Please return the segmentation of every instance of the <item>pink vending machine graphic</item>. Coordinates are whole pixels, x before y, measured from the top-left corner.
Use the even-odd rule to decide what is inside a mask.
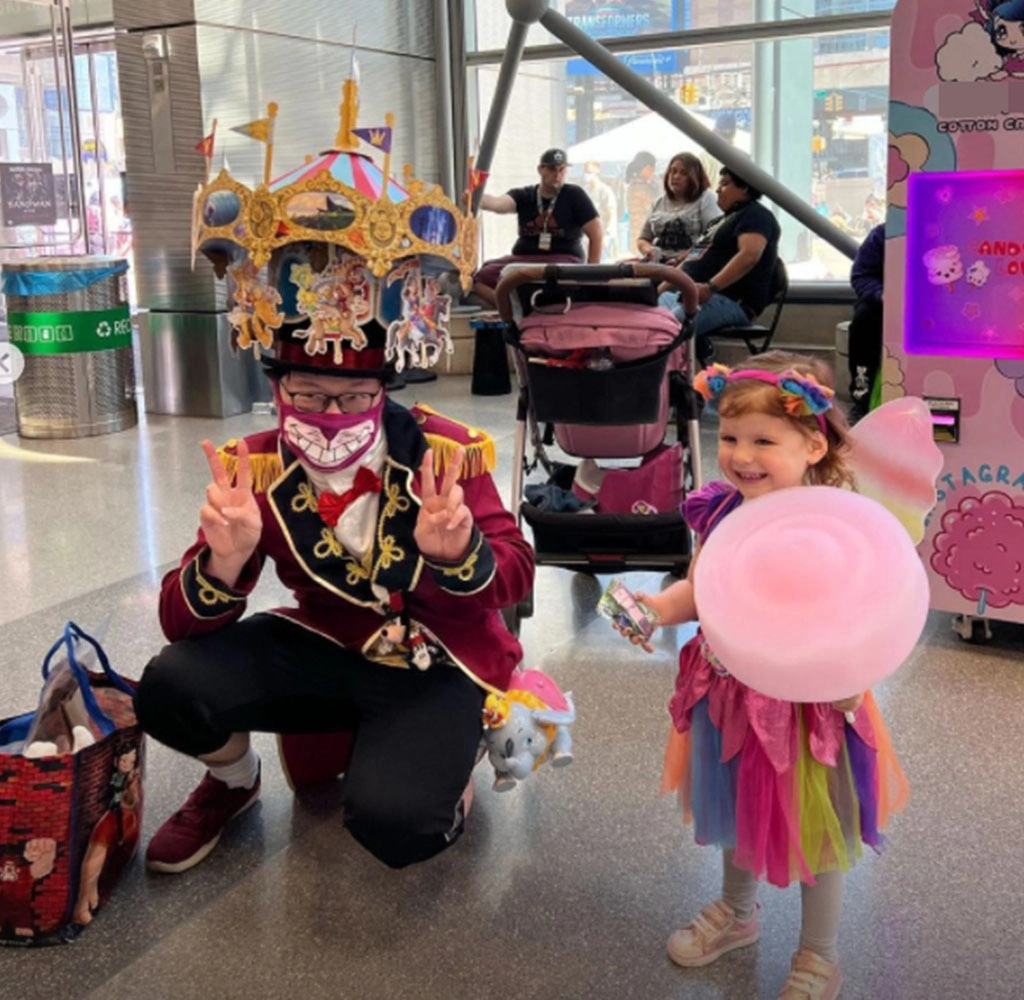
[[[884,402],[907,394],[924,398],[932,411],[934,434],[945,458],[938,496],[920,551],[931,576],[932,608],[952,612],[964,638],[987,636],[989,618],[1024,623],[1024,25],[1002,0],[898,0],[892,20],[885,295],[885,344],[879,391]]]

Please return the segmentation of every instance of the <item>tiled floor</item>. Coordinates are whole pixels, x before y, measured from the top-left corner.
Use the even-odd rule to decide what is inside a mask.
[[[617,642],[593,609],[603,581],[542,568],[536,582],[537,612],[522,628],[527,661],[554,674],[577,698],[576,763],[566,770],[541,772],[510,794],[491,793],[486,764],[477,769],[477,798],[465,838],[434,862],[395,873],[362,852],[341,827],[336,784],[296,798],[285,788],[270,737],[257,738],[266,764],[263,802],[229,830],[211,859],[182,876],[148,876],[138,860],[112,900],[74,945],[35,951],[0,950],[0,997],[14,1000],[252,998],[420,998],[445,1000],[525,994],[572,1000],[775,998],[797,938],[799,891],[763,890],[761,943],[703,970],[677,970],[663,954],[666,935],[717,893],[718,857],[696,846],[656,788],[677,648],[689,632],[667,629],[652,657]],[[868,858],[849,877],[841,940],[846,1000],[1018,999],[1024,988],[1024,922],[1020,917],[1024,783],[1024,669],[1022,631],[1003,626],[988,647],[965,646],[951,634],[947,616],[935,614],[911,662],[877,691],[914,789],[910,810],[896,821],[886,854]],[[106,644],[117,667],[134,677],[161,643],[155,609],[158,581],[192,536],[206,473],[198,441],[237,436],[267,424],[266,416],[214,421],[153,417],[132,431],[78,442],[25,443],[0,437],[0,717],[31,707],[37,693],[39,659],[68,617],[89,628],[112,614]],[[497,482],[508,491],[512,449],[513,397],[472,398],[464,377],[403,391],[495,433],[498,444]],[[199,767],[152,745],[147,776],[144,839],[173,810],[201,774]],[[285,598],[268,575],[252,606],[269,606]],[[637,587],[660,585],[654,574],[630,579]]]

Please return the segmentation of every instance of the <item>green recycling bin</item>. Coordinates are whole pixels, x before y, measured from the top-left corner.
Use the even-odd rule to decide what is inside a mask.
[[[27,438],[74,438],[110,433],[134,426],[137,422],[132,326],[127,293],[127,263],[121,259],[92,256],[55,256],[5,263],[2,268],[2,288],[6,299],[8,338],[24,354],[24,372],[14,385],[18,435]]]

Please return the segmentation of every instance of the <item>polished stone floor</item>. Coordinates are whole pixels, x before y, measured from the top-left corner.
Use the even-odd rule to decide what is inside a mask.
[[[540,772],[510,794],[492,793],[485,763],[476,772],[477,796],[466,837],[429,864],[394,873],[364,853],[341,828],[337,783],[295,798],[283,782],[270,736],[257,738],[266,765],[263,801],[230,829],[210,859],[184,876],[149,876],[138,859],[107,907],[74,945],[40,950],[0,950],[0,997],[16,1000],[181,1000],[287,998],[462,1000],[530,994],[566,1000],[773,999],[786,972],[799,927],[799,890],[762,890],[761,942],[702,970],[682,971],[664,957],[666,935],[717,893],[719,861],[714,851],[696,847],[657,785],[677,648],[689,632],[670,628],[649,656],[623,645],[594,611],[603,581],[547,567],[537,573],[537,613],[522,626],[527,663],[550,671],[578,700],[574,766]],[[1024,630],[1003,626],[988,646],[967,646],[953,635],[947,615],[934,614],[911,662],[877,691],[914,789],[909,810],[895,822],[886,854],[867,858],[849,877],[841,940],[846,1000],[1018,1000],[1024,980],[1024,921],[1020,917],[1024,783]],[[151,417],[130,432],[74,442],[0,442],[0,718],[32,707],[41,656],[69,617],[88,629],[110,616],[106,645],[117,668],[134,677],[161,643],[155,610],[159,578],[192,537],[206,475],[200,439],[224,440],[267,425],[270,417],[247,416],[222,421]],[[512,397],[472,397],[467,378],[453,377],[402,392],[495,433],[499,457],[496,482],[508,494],[515,408]],[[145,839],[183,798],[200,776],[200,767],[152,745],[146,782]],[[286,598],[268,573],[251,606],[268,607]],[[640,573],[629,579],[638,589],[658,587],[660,577]]]

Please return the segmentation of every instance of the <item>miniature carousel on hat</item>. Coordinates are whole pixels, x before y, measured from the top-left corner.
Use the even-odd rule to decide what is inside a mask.
[[[386,114],[384,127],[358,128],[358,85],[351,78],[344,83],[340,125],[333,147],[273,180],[269,179],[277,105],[269,104],[267,117],[235,129],[267,144],[264,181],[253,190],[223,170],[195,192],[193,215],[193,260],[198,250],[212,261],[219,277],[229,277],[233,284],[233,306],[228,314],[239,348],[251,348],[271,366],[343,374],[382,370],[388,361],[398,370],[430,367],[453,351],[448,325],[451,303],[438,276],[444,268],[457,273],[463,290],[470,289],[477,258],[477,223],[437,187],[416,180],[407,164],[401,185],[390,174],[393,116]],[[381,168],[363,150],[363,143],[384,155]],[[196,148],[212,157],[213,133]],[[385,332],[383,346],[370,345],[375,327]]]

